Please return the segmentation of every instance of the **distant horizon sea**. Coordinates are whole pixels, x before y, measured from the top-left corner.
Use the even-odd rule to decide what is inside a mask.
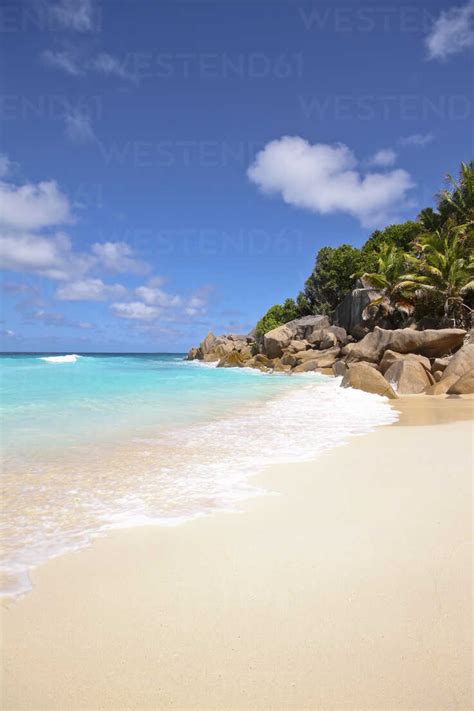
[[[265,374],[248,368],[220,368],[197,361],[186,361],[181,353],[0,353],[2,478],[1,594],[18,595],[31,589],[29,571],[53,556],[85,546],[109,529],[149,524],[174,525],[219,511],[239,511],[244,500],[264,492],[252,483],[252,474],[273,463],[310,460],[326,449],[346,443],[350,435],[363,434],[397,419],[397,414],[382,397],[339,387],[339,380],[311,373],[303,375]]]

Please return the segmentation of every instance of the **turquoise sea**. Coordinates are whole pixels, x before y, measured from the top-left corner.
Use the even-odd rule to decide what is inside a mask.
[[[311,459],[327,448],[345,443],[349,435],[366,433],[377,425],[392,422],[397,415],[382,398],[357,391],[341,389],[336,379],[312,374],[297,376],[263,374],[251,369],[217,369],[214,365],[185,361],[182,354],[6,354],[0,357],[2,473],[2,592],[16,595],[30,590],[29,571],[50,557],[85,545],[108,529],[146,524],[175,525],[196,517],[224,510],[238,510],[241,500],[263,493],[252,484],[251,475],[269,463]]]

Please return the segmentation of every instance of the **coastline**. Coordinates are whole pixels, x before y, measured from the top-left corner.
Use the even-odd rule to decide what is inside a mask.
[[[2,606],[3,709],[279,708],[368,709],[470,709],[472,702],[470,684],[471,659],[472,425],[473,398],[411,397],[393,401],[392,406],[403,414],[399,421],[322,453],[316,461],[274,466],[255,476],[256,483],[281,495],[250,498],[240,514],[219,513],[175,528],[147,527],[115,531],[83,550],[52,559],[32,573],[33,593]]]

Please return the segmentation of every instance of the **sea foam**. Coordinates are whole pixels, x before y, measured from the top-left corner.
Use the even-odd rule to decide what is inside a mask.
[[[50,356],[41,357],[40,360],[52,363],[75,363],[81,356],[74,354],[68,354],[70,355]]]

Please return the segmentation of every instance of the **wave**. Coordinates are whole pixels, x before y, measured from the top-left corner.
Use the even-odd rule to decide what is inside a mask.
[[[70,355],[53,356],[41,357],[40,360],[53,363],[75,363],[81,356],[74,354],[68,354]]]

